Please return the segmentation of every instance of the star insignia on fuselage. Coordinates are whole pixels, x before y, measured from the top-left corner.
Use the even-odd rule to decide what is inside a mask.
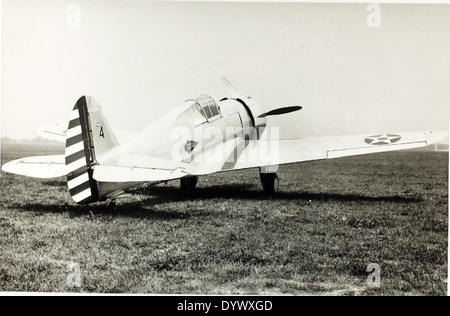
[[[401,139],[401,135],[389,134],[382,134],[378,135],[372,136],[366,138],[365,141],[367,144],[374,145],[389,145],[393,144],[397,142]]]

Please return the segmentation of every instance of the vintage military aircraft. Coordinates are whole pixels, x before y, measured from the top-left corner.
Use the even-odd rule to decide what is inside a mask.
[[[266,128],[268,117],[299,111],[301,106],[290,106],[266,111],[252,98],[241,95],[227,79],[223,78],[230,95],[217,102],[207,94],[189,100],[126,141],[119,141],[103,115],[100,107],[92,97],[84,96],[77,101],[70,115],[67,130],[53,134],[65,139],[65,155],[58,155],[23,158],[3,164],[2,169],[7,172],[31,177],[46,178],[66,176],[68,189],[74,201],[83,204],[116,199],[126,195],[126,191],[140,184],[150,182],[156,183],[179,179],[182,190],[195,189],[199,176],[220,172],[258,167],[264,192],[271,195],[279,190],[279,180],[276,173],[278,165],[284,164],[423,147],[437,142],[447,136],[448,132],[427,132],[385,133],[349,136],[313,137],[289,139],[280,139],[275,131]]]

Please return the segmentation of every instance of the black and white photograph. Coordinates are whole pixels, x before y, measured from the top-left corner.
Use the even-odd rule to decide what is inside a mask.
[[[450,2],[286,1],[7,0],[1,2],[1,109],[0,248],[0,295],[143,295],[171,297],[168,310],[208,313],[216,311],[278,311],[282,304],[274,297],[323,296],[448,296],[450,41]]]

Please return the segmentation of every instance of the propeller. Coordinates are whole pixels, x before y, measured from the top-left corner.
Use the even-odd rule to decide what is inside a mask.
[[[290,107],[285,107],[272,110],[268,112],[262,114],[257,117],[260,118],[264,118],[268,116],[272,116],[285,114],[294,112],[302,109],[302,107],[300,106],[288,106]]]
[[[271,116],[280,115],[294,112],[303,108],[300,106],[291,106],[274,109],[270,111],[264,113],[261,105],[256,102],[248,97],[242,97],[242,95],[227,79],[223,77],[222,81],[232,98],[240,102],[245,108],[249,114],[253,124],[253,126],[263,131],[265,126],[267,125],[267,121],[266,117]]]

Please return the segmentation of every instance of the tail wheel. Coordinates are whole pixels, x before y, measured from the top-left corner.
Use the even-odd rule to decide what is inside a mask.
[[[268,194],[274,194],[278,192],[279,190],[279,179],[276,173],[268,173],[266,174],[261,174],[261,180],[263,188],[263,191]]]
[[[180,186],[183,191],[191,191],[195,189],[197,185],[198,181],[198,177],[196,175],[195,177],[191,177],[183,178],[180,179]]]

